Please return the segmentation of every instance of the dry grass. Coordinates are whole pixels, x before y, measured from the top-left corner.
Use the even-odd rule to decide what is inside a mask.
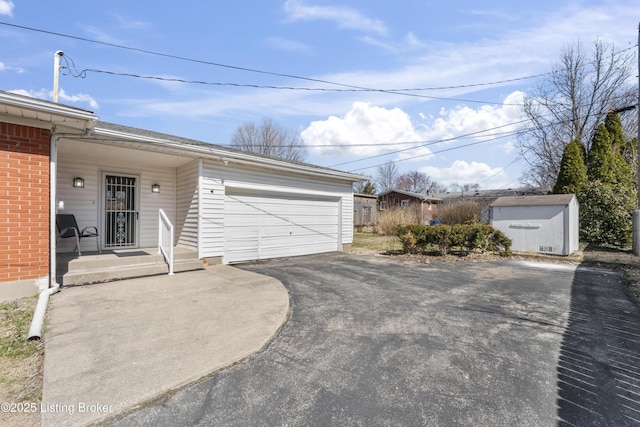
[[[39,341],[27,341],[28,332],[37,301],[36,297],[31,297],[0,304],[0,403],[16,404],[35,403],[39,409],[42,390],[42,376],[44,356],[44,345]],[[0,411],[0,425],[15,426],[35,426],[40,425],[40,414],[39,410],[35,412],[8,412]]]
[[[398,225],[420,224],[420,216],[415,208],[409,208],[411,207],[405,209],[395,208],[382,211],[378,213],[377,222],[377,228],[379,232],[386,236],[392,236],[394,233],[394,228]]]

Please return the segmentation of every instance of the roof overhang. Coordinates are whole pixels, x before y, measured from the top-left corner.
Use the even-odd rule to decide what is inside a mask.
[[[58,133],[64,133],[83,134],[93,129],[98,119],[93,112],[30,97],[7,92],[0,91],[0,120],[10,123],[52,130]]]

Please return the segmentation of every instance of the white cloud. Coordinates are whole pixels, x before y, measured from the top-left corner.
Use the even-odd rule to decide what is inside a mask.
[[[13,14],[13,10],[15,6],[13,2],[10,0],[0,0],[0,15],[5,15],[12,16]]]
[[[89,104],[91,108],[98,109],[99,105],[95,99],[89,95],[80,93],[81,94],[71,95],[67,94],[62,88],[59,93],[59,100],[74,103],[81,103],[85,102]]]
[[[94,98],[87,94],[82,94],[70,95],[66,93],[63,89],[60,89],[59,94],[59,99],[61,102],[78,103],[86,102],[92,107],[90,108],[98,109],[99,105]],[[14,90],[10,90],[9,92],[38,99],[53,99],[53,92],[44,89],[37,91],[32,90],[28,91],[23,89],[18,89]]]
[[[279,50],[296,53],[310,53],[312,50],[310,46],[306,44],[293,40],[283,38],[279,37],[269,37],[264,40],[264,42],[267,46],[274,49]]]
[[[481,132],[484,137],[497,135],[517,129],[516,123],[520,121],[522,116],[521,107],[517,104],[522,104],[524,97],[524,92],[516,91],[507,96],[501,105],[483,105],[475,109],[463,105],[450,109],[440,108],[439,117],[434,119],[432,123],[427,124],[430,133],[439,138],[447,139],[464,134],[469,134]]]
[[[321,155],[372,155],[401,148],[407,148],[407,145],[394,145],[394,143],[421,141],[421,136],[414,128],[409,116],[399,108],[387,109],[371,105],[364,102],[354,102],[351,110],[342,117],[331,116],[325,120],[312,122],[307,129],[301,132],[301,136],[305,143],[311,145],[322,145],[324,148],[315,148],[312,150]],[[356,144],[388,144],[384,145],[361,147]]]
[[[463,184],[468,184],[479,183],[483,189],[482,183],[490,179],[491,183],[486,185],[492,188],[500,188],[510,182],[510,180],[502,168],[493,168],[485,163],[473,161],[469,163],[463,160],[456,160],[448,167],[442,167],[426,166],[419,169],[419,171],[425,173],[440,184],[445,186],[449,186],[454,183]]]
[[[18,89],[14,90],[10,90],[7,92],[13,93],[19,95],[26,96],[39,99],[46,99],[47,97],[47,93],[45,90],[37,91],[29,91],[22,89]]]
[[[123,42],[100,28],[95,26],[86,24],[83,24],[79,26],[87,33],[92,36],[95,40],[105,43],[118,44],[122,44]]]
[[[112,17],[116,20],[121,28],[131,30],[146,30],[151,26],[149,22],[135,19],[131,18],[115,13],[110,13]]]
[[[381,34],[387,34],[387,29],[382,21],[371,19],[363,15],[358,11],[349,7],[337,6],[312,6],[304,4],[299,0],[287,0],[284,5],[284,9],[291,21],[309,21],[322,20],[334,22],[340,28],[369,31],[375,32]]]
[[[9,66],[0,61],[0,71],[14,71],[19,74],[21,74],[25,72],[25,71],[23,68],[19,67],[15,67]]]

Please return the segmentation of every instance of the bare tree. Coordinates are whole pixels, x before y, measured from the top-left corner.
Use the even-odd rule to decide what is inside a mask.
[[[631,80],[633,76],[633,50],[616,51],[613,45],[597,40],[589,57],[580,42],[563,48],[559,64],[554,66],[548,78],[541,82],[525,100],[524,112],[530,122],[523,127],[518,142],[521,155],[529,165],[529,170],[524,179],[526,184],[535,186],[552,187],[558,174],[564,147],[572,140],[579,140],[587,152],[597,125],[603,121],[608,111],[622,108],[635,104],[636,88],[632,87]],[[629,127],[638,125],[629,121]]]
[[[451,189],[455,191],[459,191],[463,193],[475,191],[480,189],[480,185],[477,183],[470,183],[464,184],[452,183],[450,186]]]
[[[252,122],[246,122],[237,128],[231,140],[231,146],[244,151],[258,154],[273,158],[278,158],[293,161],[300,162],[304,161],[307,155],[307,150],[302,141],[300,135],[290,130],[285,129],[268,117],[265,117],[259,126]]]
[[[424,193],[437,192],[442,188],[439,184],[431,179],[427,174],[417,171],[412,171],[400,175],[397,180],[396,187],[401,190],[417,193]]]
[[[386,163],[377,167],[376,172],[375,184],[379,192],[382,192],[394,189],[396,187],[399,176],[398,166],[393,162],[390,161]]]

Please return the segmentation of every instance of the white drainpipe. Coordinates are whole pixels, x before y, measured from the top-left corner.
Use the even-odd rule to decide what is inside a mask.
[[[57,166],[57,137],[53,128],[52,130],[50,140],[50,224],[49,228],[50,232],[50,254],[49,269],[48,288],[41,290],[28,336],[28,340],[40,340],[49,296],[59,291],[60,287],[56,280],[56,234],[55,230],[56,224],[56,206]]]

